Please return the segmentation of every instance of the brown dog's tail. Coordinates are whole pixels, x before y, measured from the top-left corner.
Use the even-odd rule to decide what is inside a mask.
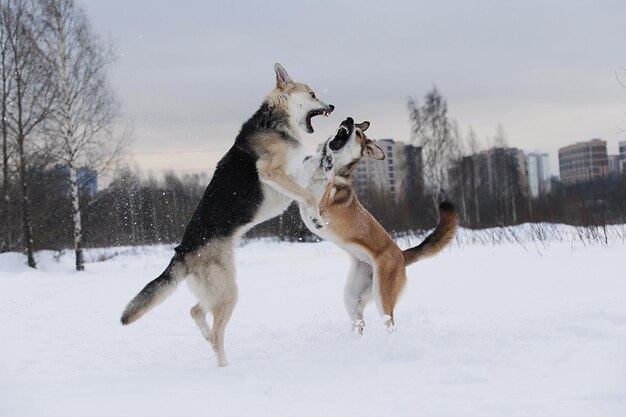
[[[414,263],[420,260],[436,255],[448,245],[455,237],[458,226],[458,218],[456,210],[452,203],[445,201],[439,205],[440,217],[440,222],[434,231],[426,237],[424,241],[417,246],[407,249],[403,251],[406,266]]]

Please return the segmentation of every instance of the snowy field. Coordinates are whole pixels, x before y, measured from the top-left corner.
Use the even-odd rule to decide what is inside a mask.
[[[237,250],[240,301],[225,334],[229,367],[217,369],[213,353],[187,314],[194,301],[184,282],[170,299],[134,324],[123,328],[118,321],[125,304],[165,267],[173,251],[166,246],[90,250],[86,273],[72,272],[72,254],[38,253],[39,271],[26,268],[21,254],[0,254],[0,416],[342,416],[511,416],[626,417],[626,245],[617,239],[604,246],[585,246],[575,240],[555,241],[546,246],[510,244],[492,246],[484,243],[456,245],[437,257],[409,267],[409,284],[396,310],[397,333],[387,335],[373,305],[366,312],[366,334],[360,339],[351,334],[342,299],[343,284],[349,265],[347,257],[330,243],[296,244],[253,241]]]

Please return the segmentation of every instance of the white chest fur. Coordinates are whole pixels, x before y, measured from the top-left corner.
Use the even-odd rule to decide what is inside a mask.
[[[257,224],[279,215],[285,211],[293,199],[266,184],[262,184],[263,196],[263,201],[259,210],[252,223]],[[303,146],[299,144],[290,148],[286,156],[286,162],[284,166],[284,170],[288,176],[297,181],[302,175],[305,152]]]
[[[302,176],[303,170],[303,164],[305,156],[305,151],[302,145],[298,144],[290,149],[287,155],[287,161],[285,169],[287,174],[292,178],[297,181]]]

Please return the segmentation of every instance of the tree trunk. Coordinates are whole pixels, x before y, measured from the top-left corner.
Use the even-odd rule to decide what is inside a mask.
[[[514,194],[512,197],[511,195],[511,206],[512,218],[512,222],[513,224],[517,224],[518,219],[516,201]]]
[[[9,173],[8,142],[8,138],[5,113],[3,107],[2,118],[3,155],[3,192],[2,199],[4,206],[4,212],[5,218],[2,226],[5,230],[2,234],[2,240],[0,243],[0,253],[10,249],[11,244],[12,246],[11,231],[11,204],[9,188]]]
[[[30,210],[30,204],[28,196],[28,184],[26,170],[26,164],[24,157],[23,138],[18,139],[18,148],[20,163],[20,177],[22,196],[22,208],[23,226],[24,242],[27,258],[27,263],[29,267],[36,268],[36,263],[34,257],[32,222]]]
[[[152,221],[151,228],[153,233],[153,237],[156,242],[161,242],[160,229],[158,222],[158,216],[155,202],[157,199],[156,190],[151,190],[149,194],[150,198],[150,204],[152,209],[151,211],[152,217]]]
[[[478,200],[478,191],[475,187],[474,189],[473,196],[474,209],[475,213],[475,223],[476,227],[479,227],[481,222],[480,215]]]
[[[4,210],[5,218],[3,224],[4,231],[2,234],[2,240],[0,243],[0,253],[9,250],[12,243],[11,234],[11,205],[9,189],[9,163],[7,110],[8,104],[8,90],[7,83],[8,71],[6,63],[6,50],[2,50],[2,97],[0,121],[2,129],[3,174],[3,191],[2,200],[5,208]]]
[[[77,170],[73,163],[68,164],[70,173],[70,193],[72,205],[73,232],[75,256],[76,258],[76,271],[84,271],[84,261],[82,245],[82,233],[81,214],[79,196],[79,189],[77,175]]]
[[[473,154],[471,164],[472,164],[471,183],[472,187],[471,191],[472,195],[472,201],[474,209],[474,219],[475,223],[474,224],[476,228],[480,227],[480,221],[481,223],[480,214],[478,200],[479,188],[481,184],[480,179],[478,175],[478,165],[477,154]]]

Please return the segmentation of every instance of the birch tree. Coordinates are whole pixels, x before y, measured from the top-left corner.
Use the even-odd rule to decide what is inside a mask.
[[[86,16],[82,9],[72,0],[40,0],[46,28],[46,48],[50,67],[53,71],[54,86],[57,93],[53,114],[47,126],[55,143],[56,156],[67,168],[69,172],[70,198],[72,206],[73,239],[77,270],[84,270],[84,262],[82,244],[82,209],[80,200],[78,171],[81,165],[98,170],[104,170],[120,151],[123,144],[123,139],[113,139],[112,127],[118,114],[118,105],[108,81],[107,70],[113,61],[113,52],[92,31]]]
[[[412,142],[422,147],[423,165],[426,186],[432,190],[435,206],[445,195],[445,189],[448,183],[448,171],[454,161],[460,153],[460,148],[454,124],[449,120],[447,112],[447,101],[442,97],[434,86],[431,91],[426,94],[423,105],[419,108],[416,100],[410,99],[408,103],[412,134]]]
[[[23,237],[28,266],[35,268],[31,210],[29,196],[28,174],[29,152],[32,150],[43,122],[49,114],[54,93],[50,80],[49,67],[46,63],[41,44],[44,33],[39,12],[35,4],[29,0],[8,0],[5,4],[2,24],[7,36],[10,65],[13,79],[8,101],[6,120],[9,137],[14,138],[21,194]]]
[[[0,252],[6,251],[11,242],[10,232],[11,219],[9,181],[9,136],[8,115],[9,97],[11,92],[13,76],[10,49],[8,38],[7,14],[9,13],[7,1],[0,0],[0,132],[2,143],[2,171],[3,175],[2,192],[2,211],[4,218],[1,225],[2,231],[0,239]]]

